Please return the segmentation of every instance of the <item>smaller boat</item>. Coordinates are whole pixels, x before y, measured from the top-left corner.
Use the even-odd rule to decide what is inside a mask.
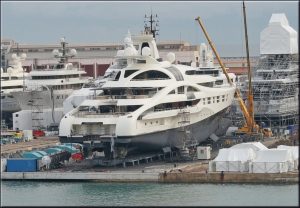
[[[5,73],[1,67],[1,111],[4,112],[15,112],[21,109],[11,92],[19,91],[23,91],[25,86],[25,79],[28,77],[28,73],[24,71],[23,67],[22,66],[22,61],[24,61],[26,57],[26,54],[22,54],[21,56],[17,56],[16,54],[12,54],[12,64],[7,69]]]

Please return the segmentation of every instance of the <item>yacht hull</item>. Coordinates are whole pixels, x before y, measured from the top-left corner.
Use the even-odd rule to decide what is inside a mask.
[[[183,139],[187,134],[179,128],[174,128],[163,131],[129,137],[116,137],[114,141],[115,146],[124,146],[128,147],[135,148],[139,151],[158,151],[165,147],[179,148],[182,147]],[[209,117],[196,123],[186,126],[186,127],[190,132],[189,136],[199,143],[205,141],[212,134],[218,132],[218,134],[224,134],[220,130],[226,131],[225,127],[224,129],[220,128],[222,125],[222,117],[225,113],[227,109],[225,109]],[[89,137],[66,137],[62,136],[59,138],[61,143],[66,143],[70,142],[81,143],[92,139]],[[102,143],[110,143],[110,141],[101,141],[101,138],[96,138],[94,137],[93,141],[98,140]]]

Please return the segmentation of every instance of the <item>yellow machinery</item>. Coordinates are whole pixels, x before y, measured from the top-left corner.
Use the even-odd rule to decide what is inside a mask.
[[[256,123],[254,119],[254,111],[253,98],[251,82],[251,78],[250,65],[248,49],[248,43],[247,45],[247,49],[248,69],[249,82],[248,101],[248,109],[244,102],[241,96],[240,90],[236,87],[236,97],[238,101],[244,117],[246,122],[244,126],[237,131],[240,133],[242,133],[250,135],[254,135],[260,133],[261,133],[265,136],[268,137],[272,136],[272,133],[270,129],[261,129]],[[222,69],[222,70],[226,77],[228,82],[232,85],[234,85],[229,77],[227,72],[219,56],[204,27],[200,18],[201,17],[198,17],[194,20],[197,20],[204,33],[204,34],[210,45]]]

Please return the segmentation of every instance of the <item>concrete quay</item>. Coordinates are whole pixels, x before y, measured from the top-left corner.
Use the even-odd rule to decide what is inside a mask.
[[[160,174],[159,182],[168,183],[265,183],[269,184],[284,183],[299,183],[299,177],[298,172],[280,173],[243,173],[229,172],[225,172],[223,178],[219,172],[212,172],[210,173],[169,173],[165,174],[165,173]]]
[[[93,172],[40,172],[2,172],[1,175],[2,180],[36,180],[41,181],[45,180],[58,181],[88,181],[111,182],[158,182],[159,178],[159,173],[151,173],[131,172],[127,173],[121,172],[109,172],[105,173]]]
[[[122,171],[122,172],[49,172],[5,172],[1,173],[1,180],[25,180],[48,181],[87,181],[110,182],[149,182],[172,183],[266,183],[270,184],[283,183],[299,183],[299,177],[297,172],[285,173],[241,173],[225,172],[223,179],[219,172],[203,173],[174,172],[173,173],[143,172],[126,172]]]
[[[208,168],[208,161],[192,161],[194,162],[173,163],[157,162],[140,164],[139,166],[130,166],[126,168],[120,167],[101,168],[97,167],[89,167],[84,164],[79,163],[70,165],[70,167],[48,171],[34,172],[1,172],[1,180],[26,180],[49,181],[87,181],[110,182],[148,182],[171,183],[267,183],[271,184],[282,183],[299,183],[299,178],[298,171],[285,173],[251,173],[229,172],[224,172],[224,176],[222,177],[220,172],[207,172]],[[80,169],[77,165],[82,166]]]

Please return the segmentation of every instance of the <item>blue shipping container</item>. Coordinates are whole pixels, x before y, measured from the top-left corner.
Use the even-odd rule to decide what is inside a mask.
[[[37,170],[37,159],[25,158],[10,158],[8,159],[7,160],[7,172],[36,172]]]

